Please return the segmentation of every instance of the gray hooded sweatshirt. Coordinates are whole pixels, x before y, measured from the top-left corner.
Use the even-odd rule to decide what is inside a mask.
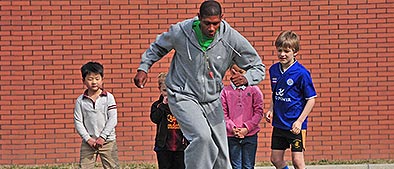
[[[233,63],[237,64],[240,68],[247,70],[245,76],[249,85],[255,85],[265,78],[265,67],[256,51],[248,41],[238,32],[234,29],[224,20],[221,21],[219,31],[217,32],[213,41],[208,48],[204,51],[199,44],[192,26],[194,21],[199,17],[183,21],[171,26],[168,32],[161,33],[144,53],[138,70],[142,70],[148,72],[149,68],[157,61],[174,49],[175,51],[166,80],[166,84],[169,91],[190,96],[201,102],[210,102],[219,98],[223,85],[222,80],[227,70]]]

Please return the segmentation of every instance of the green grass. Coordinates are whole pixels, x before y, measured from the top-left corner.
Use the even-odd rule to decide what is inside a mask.
[[[318,161],[309,161],[305,163],[308,165],[330,165],[351,164],[385,164],[389,163],[390,164],[394,163],[394,160],[352,160],[338,161],[320,160]],[[77,169],[79,165],[74,163],[72,164],[48,165],[0,165],[0,169]],[[126,164],[121,164],[121,168],[124,169],[157,169],[157,165],[153,163],[128,163]],[[259,166],[271,166],[273,165],[269,162],[257,162],[256,165]],[[101,168],[99,163],[97,163],[97,169]]]
[[[72,163],[74,164],[69,164],[51,165],[5,165],[1,166],[0,164],[0,169],[78,169],[78,164]],[[157,169],[157,165],[152,163],[130,163],[126,164],[121,164],[121,169]],[[100,164],[98,163],[97,162],[96,167],[97,169],[101,169],[102,168]]]
[[[349,164],[390,164],[394,163],[394,160],[390,159],[391,160],[385,160],[381,159],[383,160],[349,160],[341,161],[339,160],[335,161],[323,160],[307,162],[306,161],[307,165],[332,165]]]
[[[331,161],[324,159],[323,160],[315,161],[306,161],[306,165],[332,165],[351,164],[393,164],[394,162],[394,160],[389,159],[385,160],[386,159],[374,160],[336,160]],[[255,164],[258,166],[271,166],[273,165],[269,162],[259,162]],[[291,165],[291,161],[288,161],[288,164]]]

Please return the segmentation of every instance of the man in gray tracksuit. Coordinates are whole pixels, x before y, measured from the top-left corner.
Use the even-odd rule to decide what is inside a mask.
[[[236,72],[230,79],[236,86],[247,85],[255,85],[265,78],[265,67],[256,51],[246,39],[221,18],[223,17],[220,4],[215,1],[206,1],[201,4],[199,13],[197,17],[183,21],[171,26],[168,32],[165,32],[159,35],[142,56],[141,62],[134,80],[135,85],[141,89],[147,80],[147,73],[151,66],[172,50],[176,50],[175,51],[166,80],[168,96],[169,106],[177,120],[184,135],[191,142],[185,151],[185,160],[186,168],[191,169],[231,169],[229,157],[224,115],[220,99],[220,92],[223,87],[222,80],[226,72],[233,63],[237,64],[241,68],[247,70],[246,74],[242,75]]]

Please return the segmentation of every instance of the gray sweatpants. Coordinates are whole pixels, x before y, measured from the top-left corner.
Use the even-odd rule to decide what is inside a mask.
[[[220,99],[207,103],[200,103],[191,97],[177,93],[175,94],[168,94],[169,107],[176,118],[184,135],[190,142],[185,151],[185,161],[186,169],[231,169],[229,157],[224,115]]]

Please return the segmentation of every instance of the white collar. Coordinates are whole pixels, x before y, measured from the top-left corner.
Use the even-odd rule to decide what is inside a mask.
[[[286,69],[282,69],[282,64],[281,66],[280,64],[281,68],[280,69],[282,74],[285,72],[297,62],[297,61],[299,61],[294,58],[295,61],[288,67]]]
[[[233,82],[230,81],[230,83],[232,87],[234,90],[238,89],[245,90],[246,88],[246,86],[244,85],[236,87],[234,83],[233,85]]]

